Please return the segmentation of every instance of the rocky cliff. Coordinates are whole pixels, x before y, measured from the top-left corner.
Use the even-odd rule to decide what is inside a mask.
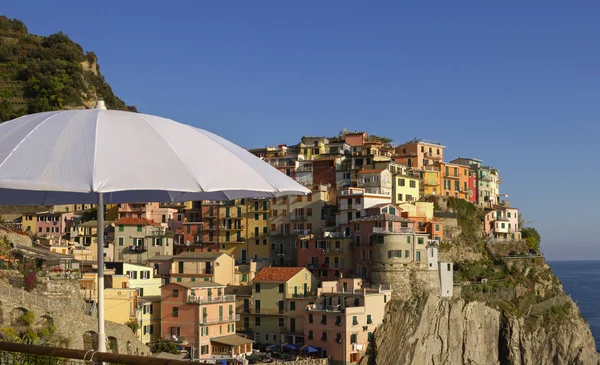
[[[571,315],[558,321],[553,320],[551,313],[535,318],[525,318],[505,314],[480,302],[467,302],[461,299],[446,300],[434,295],[429,295],[419,306],[409,302],[394,301],[390,303],[384,324],[377,330],[372,351],[361,364],[395,365],[400,364],[448,364],[504,364],[527,365],[550,364],[568,364],[597,365],[599,360],[596,353],[594,340],[587,324],[580,316],[576,305],[569,300]]]
[[[404,364],[427,365],[518,365],[563,364],[598,365],[600,360],[590,328],[580,314],[578,307],[564,292],[561,284],[534,246],[526,240],[507,243],[486,243],[481,224],[482,210],[471,204],[452,199],[436,198],[434,202],[438,211],[457,214],[457,229],[451,243],[446,243],[440,251],[440,259],[454,261],[454,298],[441,298],[436,291],[409,277],[402,295],[396,295],[388,305],[384,322],[377,330],[361,365],[393,365]]]

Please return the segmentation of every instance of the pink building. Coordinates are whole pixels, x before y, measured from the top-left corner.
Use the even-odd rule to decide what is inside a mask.
[[[367,133],[365,132],[349,132],[344,135],[345,144],[346,143],[351,146],[364,146],[367,139]]]
[[[118,218],[140,218],[152,219],[152,211],[159,208],[159,203],[125,203],[118,205]],[[160,223],[160,220],[156,221]]]
[[[36,235],[43,237],[60,237],[69,231],[73,223],[73,213],[59,213],[43,212],[36,215],[37,220],[36,225],[37,230]]]
[[[485,215],[484,222],[485,232],[488,237],[496,241],[513,241],[522,239],[519,224],[519,213],[517,208],[513,208],[501,205],[494,205],[492,209],[488,209]]]
[[[308,304],[304,319],[304,328],[307,344],[320,349],[322,357],[329,357],[331,365],[352,364],[359,362],[366,352],[375,330],[383,321],[386,303],[391,299],[392,293],[390,287],[379,286],[373,289],[364,287],[361,279],[341,279],[337,281],[328,281],[322,282],[322,288],[319,292],[319,297],[314,304]]]
[[[306,267],[316,276],[321,280],[336,280],[343,276],[346,277],[353,274],[352,260],[350,259],[352,238],[344,236],[342,232],[324,232],[317,237],[311,236],[299,240],[296,247],[297,255],[297,266],[302,267]]]
[[[162,337],[171,340],[189,351],[194,359],[232,358],[242,354],[252,354],[252,341],[237,335],[235,327],[240,315],[236,314],[235,295],[225,295],[225,286],[212,282],[172,283],[161,287],[161,321]]]

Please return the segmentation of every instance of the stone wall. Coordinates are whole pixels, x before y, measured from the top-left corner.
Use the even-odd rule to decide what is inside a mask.
[[[413,291],[422,292],[422,291],[434,294],[440,294],[439,274],[437,270],[428,270],[418,268],[412,265],[396,264],[372,264],[371,275],[371,284],[376,285],[387,284],[391,285],[392,291],[392,299],[407,300],[412,297]]]
[[[10,317],[12,311],[16,309],[30,311],[34,313],[36,320],[43,317],[51,321],[57,329],[57,333],[60,337],[68,339],[68,348],[90,350],[92,346],[97,346],[97,317],[86,314],[88,306],[76,289],[78,285],[77,280],[66,280],[56,281],[48,279],[40,279],[35,290],[27,292],[20,288],[16,288],[9,284],[5,277],[0,282],[0,327],[9,326],[11,322]],[[141,343],[127,326],[107,321],[105,325],[106,336],[117,343],[118,353],[137,355],[149,355],[149,348]],[[17,272],[13,280],[18,279],[19,275]]]
[[[32,246],[32,241],[29,235],[15,232],[5,227],[0,226],[0,239],[6,238],[10,244],[14,246],[19,245],[28,246]]]

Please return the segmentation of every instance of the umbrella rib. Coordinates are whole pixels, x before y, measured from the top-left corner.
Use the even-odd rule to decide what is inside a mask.
[[[55,113],[43,120],[36,126],[30,131],[28,132],[26,136],[22,138],[19,142],[12,150],[7,156],[0,164],[0,168],[3,168],[2,167],[13,154],[29,136],[35,132],[35,131],[49,120],[60,114],[64,113],[66,111],[61,111],[56,113]]]
[[[196,182],[200,191],[204,191],[203,187],[200,184],[200,183],[189,166],[185,163],[181,157],[173,147],[158,131],[146,118],[144,118],[143,114],[139,114],[138,116],[149,125],[162,140],[168,145],[175,155],[185,167]]]
[[[100,112],[101,111],[97,110],[96,119],[95,133],[94,144],[93,159],[94,159],[92,171],[92,175],[90,191],[93,192],[94,190],[95,180],[96,176],[97,158],[98,138],[99,122]]]
[[[271,184],[271,182],[266,179],[263,178],[262,175],[251,166],[249,164],[245,164],[243,160],[230,150],[227,146],[223,146],[223,144],[219,143],[220,142],[216,140],[210,135],[214,135],[213,133],[206,131],[208,133],[203,133],[204,136],[207,137],[216,143],[224,147],[232,156],[238,160],[239,160],[255,172],[269,185],[274,189],[274,191],[280,192],[280,190]],[[195,130],[198,128],[195,128],[189,125],[185,124],[183,124],[187,127]]]

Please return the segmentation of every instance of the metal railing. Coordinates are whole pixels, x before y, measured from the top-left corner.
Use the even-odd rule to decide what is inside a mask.
[[[187,303],[204,304],[214,303],[227,302],[235,301],[235,295],[226,295],[211,297],[191,296],[191,295],[187,297]]]
[[[373,233],[404,233],[402,234],[414,233],[414,229],[412,228],[404,227],[388,229],[387,227],[373,227]]]
[[[209,317],[201,317],[199,321],[200,326],[201,325],[206,325],[222,323],[229,322],[236,322],[240,320],[240,315],[238,314],[231,314],[229,315],[225,315],[221,317],[207,318]]]
[[[125,355],[112,353],[69,349],[5,342],[0,342],[0,363],[4,365],[62,365],[104,363],[108,363],[116,365],[189,365],[189,362],[177,360],[153,358],[142,356]]]

